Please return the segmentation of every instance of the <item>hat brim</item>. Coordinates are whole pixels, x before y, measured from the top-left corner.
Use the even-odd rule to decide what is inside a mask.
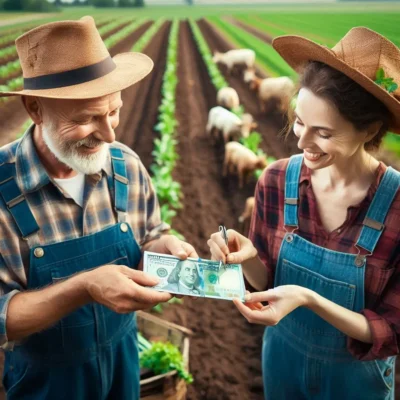
[[[10,91],[0,92],[0,96],[14,96],[18,95],[65,99],[86,99],[99,97],[120,91],[140,81],[150,73],[154,65],[153,61],[145,54],[133,52],[121,53],[112,58],[117,66],[113,71],[104,76],[81,84],[68,86],[53,89]]]
[[[302,70],[309,61],[318,61],[324,63],[341,72],[353,80],[378,99],[386,106],[391,113],[392,117],[390,123],[390,130],[395,133],[400,134],[400,101],[387,91],[365,75],[338,58],[332,50],[303,37],[294,35],[286,35],[275,38],[272,44],[274,48],[291,67],[298,72],[301,72]]]

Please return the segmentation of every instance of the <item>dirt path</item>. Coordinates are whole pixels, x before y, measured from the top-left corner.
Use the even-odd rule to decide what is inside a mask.
[[[208,236],[218,229],[218,224],[223,221],[228,227],[236,227],[237,217],[241,211],[247,196],[253,192],[255,186],[249,185],[240,193],[237,189],[237,183],[222,178],[221,171],[223,154],[221,146],[214,146],[204,132],[209,108],[215,105],[215,90],[211,84],[206,69],[193,41],[187,22],[180,25],[179,61],[177,99],[177,117],[179,121],[179,143],[177,151],[180,157],[175,174],[177,180],[181,183],[184,194],[184,208],[174,220],[173,227],[186,236],[187,240],[195,246],[200,256],[210,258],[207,243]],[[171,308],[164,317],[186,325],[194,331],[190,349],[190,368],[195,378],[195,383],[189,389],[189,399],[228,400],[262,399],[261,367],[260,362],[262,328],[248,324],[240,315],[231,302],[223,301],[201,300],[191,301],[186,299],[184,308]]]
[[[232,17],[228,17],[227,20],[228,21],[234,25],[235,25],[241,28],[265,42],[269,44],[272,44],[273,37],[255,28]]]
[[[286,143],[278,136],[280,131],[285,127],[286,121],[284,117],[277,113],[261,114],[259,104],[255,93],[251,91],[246,83],[238,76],[227,75],[222,67],[221,70],[229,84],[238,92],[241,103],[244,105],[246,111],[253,115],[258,125],[257,131],[262,135],[263,139],[261,146],[266,153],[277,158],[282,158],[298,152],[296,141],[292,139]],[[206,20],[200,20],[199,26],[212,52],[217,51],[225,52],[233,48]],[[260,71],[258,75],[262,76]]]
[[[161,86],[166,63],[166,53],[168,45],[168,35],[171,23],[167,21],[158,31],[146,48],[142,52],[146,54],[153,60],[155,65],[153,70],[147,77],[137,84],[127,89],[122,92],[122,98],[124,105],[121,114],[120,124],[116,130],[118,139],[130,147],[137,152],[146,168],[150,166],[153,158],[151,154],[154,146],[152,141],[160,134],[153,130],[158,118],[158,107],[161,101]]]

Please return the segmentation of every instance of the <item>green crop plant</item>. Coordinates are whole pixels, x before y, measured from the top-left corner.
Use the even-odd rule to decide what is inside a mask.
[[[175,165],[176,160],[180,157],[178,155],[176,152],[175,147],[178,141],[168,134],[166,134],[154,140],[154,149],[152,152],[153,157],[154,155],[155,163],[160,166],[171,163],[171,164]]]
[[[167,204],[174,209],[178,209],[182,207],[182,204],[180,203],[181,193],[181,187],[180,183],[173,180],[171,173],[171,169],[167,166],[157,167],[152,164],[151,170],[153,174],[153,178],[152,180],[159,200],[161,204]]]
[[[257,153],[259,146],[262,141],[262,138],[260,133],[256,132],[252,132],[247,138],[241,138],[240,141],[243,145],[255,153]]]
[[[20,77],[14,78],[7,82],[6,86],[8,87],[8,91],[14,91],[22,89],[23,85],[23,78],[21,75]]]
[[[99,32],[101,36],[103,36],[107,34],[109,32],[128,22],[129,19],[132,19],[130,18],[126,18],[124,19],[118,19],[110,22],[98,29]]]
[[[179,20],[174,18],[169,35],[166,64],[161,91],[162,95],[161,103],[158,109],[159,111],[158,123],[153,128],[160,133],[160,138],[154,139],[154,149],[152,153],[154,157],[154,162],[150,168],[152,172],[152,179],[161,207],[162,218],[171,224],[172,219],[176,214],[176,210],[182,207],[180,200],[182,195],[180,183],[173,180],[172,173],[178,158],[176,150],[176,146],[178,142],[175,138],[178,124],[175,116],[176,106],[176,87],[178,83],[177,73]],[[171,229],[170,233],[182,238],[184,237],[177,232]],[[156,28],[147,33],[149,38],[155,34]],[[158,28],[164,22],[160,20],[156,22]],[[144,46],[146,42],[144,39],[140,46]]]
[[[148,19],[146,18],[141,18],[135,21],[134,21],[109,37],[105,40],[104,41],[105,44],[108,49],[112,47],[119,42],[124,39],[137,29],[140,26],[144,23],[148,21]]]
[[[139,39],[133,46],[131,50],[131,51],[136,52],[141,52],[147,45],[158,31],[159,29],[165,21],[165,18],[159,18],[153,24]]]
[[[5,65],[0,66],[0,78],[5,79],[17,73],[17,72],[21,72],[21,67],[20,62],[17,58],[17,60],[9,62]]]
[[[0,63],[5,62],[3,61],[9,58],[16,58],[17,56],[17,52],[15,44],[11,45],[2,49],[0,49]]]
[[[211,52],[208,45],[201,32],[197,24],[193,19],[189,19],[189,22],[195,42],[206,66],[211,80],[213,84],[217,91],[224,87],[229,86],[216,64],[214,63]]]
[[[150,368],[156,375],[165,373],[176,370],[179,376],[188,383],[193,383],[193,376],[186,370],[184,360],[179,348],[169,342],[153,342],[150,348],[144,348],[140,353],[140,366],[144,368]],[[145,343],[139,346],[147,347],[149,344]],[[138,340],[142,343],[142,339]]]

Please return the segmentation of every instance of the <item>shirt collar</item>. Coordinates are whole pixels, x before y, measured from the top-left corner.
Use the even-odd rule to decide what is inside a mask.
[[[25,132],[18,145],[15,158],[17,177],[21,187],[25,193],[38,190],[50,182],[51,180],[38,155],[33,140],[33,135],[35,124],[32,124]],[[105,165],[102,169],[108,176],[112,176],[112,170],[110,153],[108,153]],[[101,174],[95,174],[90,176],[97,180],[101,179]]]
[[[31,192],[39,189],[45,185],[50,181],[48,174],[41,162],[37,153],[32,137],[35,125],[33,123],[26,131],[20,141],[16,151],[16,159],[15,161],[18,180],[24,192]]]

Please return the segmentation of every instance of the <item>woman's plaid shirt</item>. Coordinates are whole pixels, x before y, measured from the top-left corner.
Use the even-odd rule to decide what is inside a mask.
[[[0,149],[0,164],[14,162],[16,163],[18,185],[25,196],[40,228],[39,237],[40,244],[46,245],[77,238],[95,233],[115,224],[117,219],[113,201],[115,193],[110,193],[106,176],[112,176],[111,157],[100,173],[86,177],[83,208],[76,204],[74,200],[51,180],[39,159],[32,138],[33,126],[31,126],[22,138]],[[136,153],[121,143],[115,142],[110,146],[119,148],[124,152],[129,183],[129,202],[126,222],[130,224],[137,242],[142,245],[168,231],[169,226],[161,221],[158,201],[149,176]],[[13,219],[4,202],[0,199],[0,345],[5,346],[7,342],[6,327],[6,316],[8,303],[12,296],[27,288],[27,279],[29,268],[29,248],[27,242],[20,238],[20,234]]]
[[[368,319],[373,335],[373,343],[369,344],[348,338],[348,349],[359,360],[368,360],[382,358],[399,353],[400,337],[400,193],[397,193],[385,221],[385,228],[372,256],[368,256],[365,277],[365,309],[360,312]],[[271,164],[258,181],[255,194],[256,199],[249,236],[258,250],[259,255],[266,267],[269,289],[273,286],[275,269],[282,240],[284,236],[283,218],[285,183],[285,174],[289,159],[284,159]],[[385,165],[381,163],[376,174],[376,180],[371,186],[366,197],[360,204],[348,208],[346,221],[331,233],[326,232],[320,219],[316,199],[312,190],[310,170],[303,164],[300,177],[299,196],[299,229],[296,233],[316,245],[335,251],[357,254],[355,244],[361,231],[362,223],[381,179],[386,169]]]

